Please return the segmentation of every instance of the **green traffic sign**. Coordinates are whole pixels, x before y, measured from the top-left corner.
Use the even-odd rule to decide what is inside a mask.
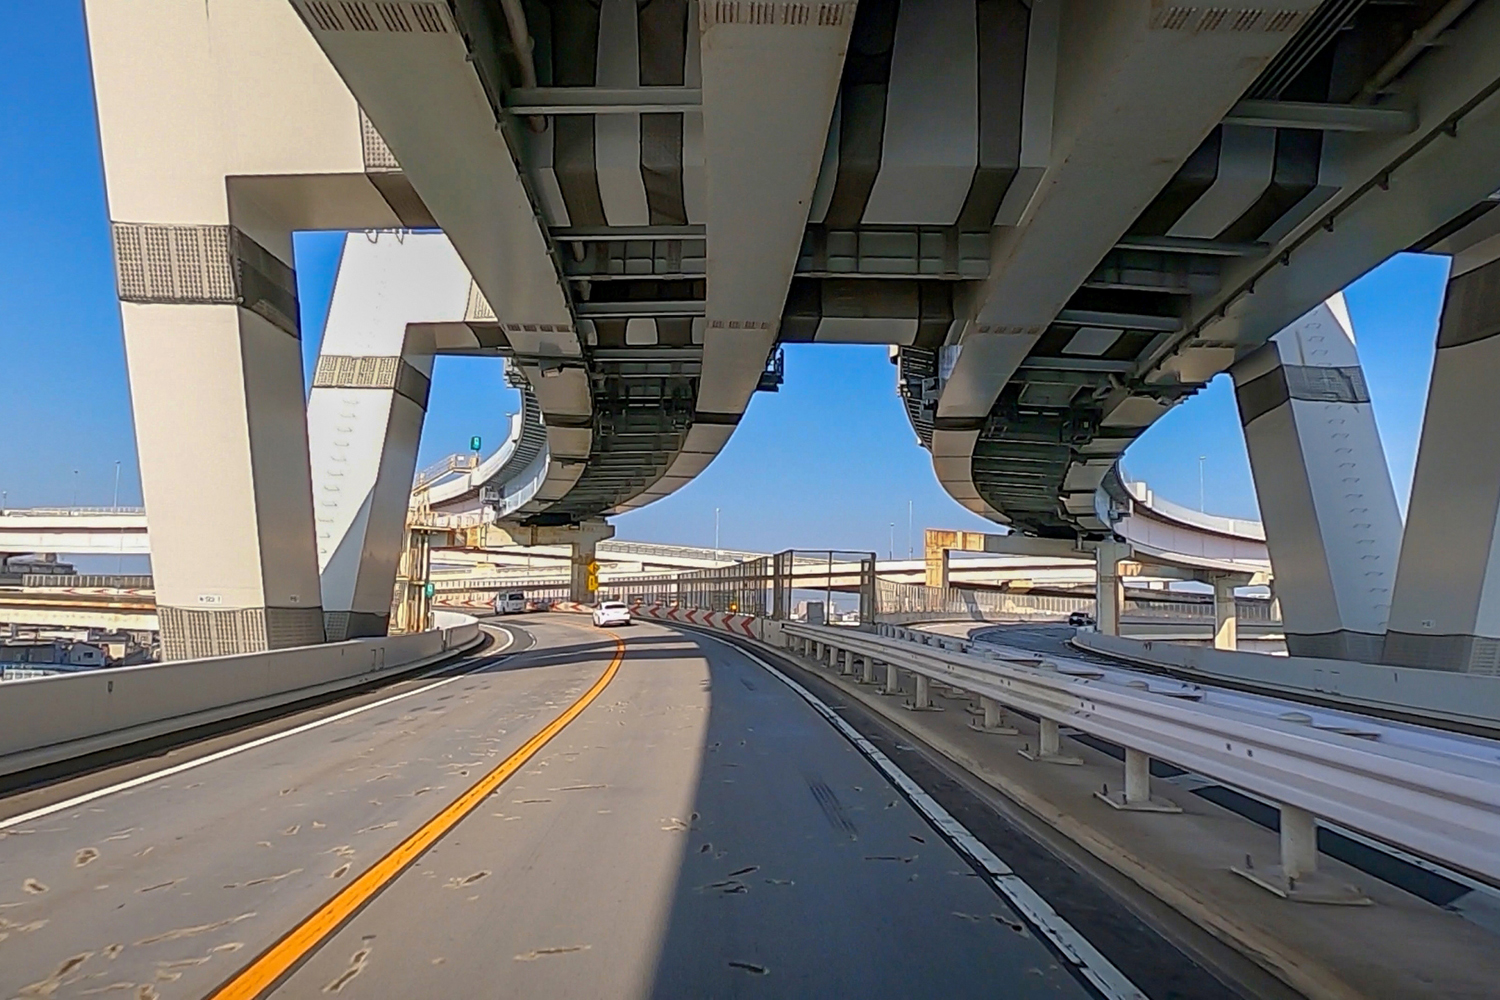
[[[481,437],[476,435],[471,437],[470,444],[470,450],[477,452],[481,450]]]

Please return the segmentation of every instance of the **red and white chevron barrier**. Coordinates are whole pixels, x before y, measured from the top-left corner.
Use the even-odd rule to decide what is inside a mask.
[[[754,627],[756,616],[724,612],[664,606],[660,604],[637,604],[632,607],[632,613],[638,617],[694,625],[728,633],[753,638],[757,637]]]

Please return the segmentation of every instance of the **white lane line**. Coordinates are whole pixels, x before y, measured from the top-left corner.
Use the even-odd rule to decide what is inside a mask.
[[[489,664],[490,657],[509,648],[515,641],[514,632],[494,625],[507,636],[506,643],[470,669],[413,690],[395,695],[324,718],[310,722],[144,775],[0,820],[0,831],[94,801],[104,797],[187,771],[381,707],[397,701],[423,694],[467,676]]]
[[[989,875],[991,884],[1078,969],[1080,973],[1109,1000],[1150,1000],[1144,992],[1139,989],[1022,879],[890,759],[809,690],[754,653],[713,635],[695,630],[694,634],[715,640],[754,661],[798,694],[866,756],[953,846]]]

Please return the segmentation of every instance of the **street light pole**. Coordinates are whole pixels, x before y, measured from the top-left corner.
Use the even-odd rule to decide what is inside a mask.
[[[113,510],[118,511],[119,506],[118,501],[121,466],[121,462],[117,460],[115,463],[115,480],[114,485]]]
[[[73,472],[73,478],[74,486],[72,506],[76,509],[78,505],[78,481],[79,470],[75,469]]]
[[[913,541],[912,537],[913,517],[913,501],[909,499],[908,504],[908,528],[907,532],[908,552],[908,559],[913,558]]]
[[[1204,477],[1204,464],[1207,456],[1199,455],[1200,479],[1200,513],[1206,512],[1205,502]]]
[[[720,508],[716,507],[714,511],[715,517],[715,544],[714,548],[716,561],[721,561],[720,548]]]
[[[889,522],[890,534],[888,552],[888,559],[893,561],[894,539],[894,522]]]

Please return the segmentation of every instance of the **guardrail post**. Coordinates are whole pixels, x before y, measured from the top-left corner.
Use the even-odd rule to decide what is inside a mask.
[[[1127,811],[1141,811],[1167,813],[1178,813],[1182,811],[1180,806],[1169,800],[1151,795],[1150,780],[1150,756],[1144,752],[1127,748],[1125,759],[1125,786],[1123,794],[1111,794],[1107,787],[1095,793],[1095,797],[1116,809]]]
[[[983,722],[970,719],[969,728],[975,731],[998,735],[1016,735],[1019,731],[1014,727],[1009,725],[1006,720],[1004,707],[999,702],[992,698],[981,696],[979,700],[983,713]]]
[[[941,708],[933,704],[930,694],[930,679],[922,673],[914,672],[915,686],[915,691],[913,699],[905,703],[903,707],[913,711],[941,711]]]
[[[1039,749],[1034,750],[1028,746],[1022,748],[1018,753],[1027,759],[1042,762],[1071,765],[1081,765],[1084,761],[1079,757],[1061,753],[1059,725],[1057,721],[1043,717],[1039,721]]]
[[[1251,857],[1247,855],[1245,867],[1233,867],[1233,871],[1277,895],[1293,901],[1340,905],[1371,905],[1371,901],[1357,887],[1317,872],[1317,823],[1315,814],[1283,802],[1279,806],[1280,816],[1280,864],[1264,870],[1256,869]]]

